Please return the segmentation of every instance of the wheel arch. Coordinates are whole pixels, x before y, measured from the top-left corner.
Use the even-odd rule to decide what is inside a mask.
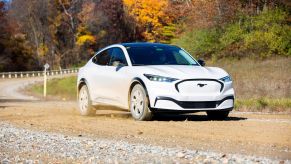
[[[134,78],[133,79],[130,85],[128,93],[128,106],[129,108],[127,109],[130,109],[130,98],[131,92],[133,88],[136,84],[138,84],[142,85],[145,90],[147,98],[148,98],[149,108],[151,105],[150,106],[149,96],[146,85],[145,84],[142,80],[143,79],[141,79],[137,77],[136,77]]]
[[[90,89],[89,88],[90,88],[86,79],[85,78],[81,78],[78,82],[77,89],[77,99],[79,95],[79,92],[82,86],[86,85],[88,88],[88,91],[91,96]]]

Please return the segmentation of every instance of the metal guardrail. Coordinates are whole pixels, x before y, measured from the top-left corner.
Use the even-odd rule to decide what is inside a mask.
[[[0,72],[0,79],[13,78],[20,78],[37,77],[44,76],[44,71],[27,71],[23,72]],[[47,76],[61,75],[65,74],[78,73],[78,69],[77,68],[75,69],[70,69],[54,70],[49,70],[46,72]]]

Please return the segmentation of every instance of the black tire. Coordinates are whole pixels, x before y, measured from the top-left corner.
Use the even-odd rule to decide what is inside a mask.
[[[230,111],[207,111],[206,114],[207,112],[207,117],[211,120],[225,120],[228,116]]]
[[[149,101],[145,90],[142,85],[138,84],[136,84],[133,88],[130,95],[130,111],[134,119],[140,121],[148,121],[152,120],[153,114],[150,110],[149,105]]]
[[[92,105],[91,98],[90,100],[90,95],[88,89],[89,88],[85,85],[83,85],[79,91],[78,98],[78,107],[80,115],[85,116],[92,116],[96,114],[96,110],[95,109]]]

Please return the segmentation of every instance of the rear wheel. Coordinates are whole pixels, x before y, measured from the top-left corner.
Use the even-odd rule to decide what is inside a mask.
[[[207,112],[207,117],[212,120],[224,120],[228,117],[229,111],[207,111],[206,114]]]
[[[92,102],[91,102],[89,93],[88,88],[86,85],[83,85],[80,90],[79,92],[78,99],[79,111],[81,115],[86,116],[94,115],[96,112],[93,106],[92,107]]]
[[[131,92],[130,99],[130,109],[132,116],[135,120],[143,121],[147,121],[152,119],[153,115],[149,108],[149,103],[148,98],[146,94],[146,92],[142,85],[138,84],[136,84],[133,88]]]

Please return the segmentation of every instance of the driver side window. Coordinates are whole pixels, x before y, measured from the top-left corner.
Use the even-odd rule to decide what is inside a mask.
[[[112,66],[116,66],[116,64],[121,64],[125,66],[129,65],[128,64],[126,60],[125,56],[121,48],[115,47],[116,48],[112,48],[105,50],[93,57],[92,62],[99,65],[106,66],[104,65]]]
[[[115,66],[115,63],[113,62],[118,62],[118,63],[123,65],[126,66],[128,65],[124,54],[121,48],[116,48],[118,47],[110,49],[111,60],[110,61],[109,66]]]
[[[109,50],[111,49],[106,49],[108,50],[103,51],[95,56],[93,57],[92,62],[94,62],[96,64],[104,66],[109,64],[111,57]]]

